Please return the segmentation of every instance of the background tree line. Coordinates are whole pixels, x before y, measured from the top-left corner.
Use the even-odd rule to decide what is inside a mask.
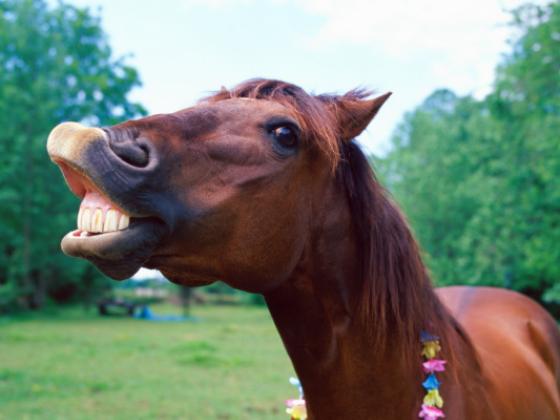
[[[416,109],[407,114],[393,136],[391,152],[385,157],[374,159],[380,174],[407,214],[426,253],[426,259],[438,284],[466,283],[499,285],[520,290],[541,299],[560,300],[560,151],[560,2],[540,7],[527,5],[512,13],[516,37],[498,70],[493,91],[481,100],[444,90],[435,91]],[[108,125],[145,114],[144,107],[128,100],[129,91],[140,85],[138,73],[121,58],[114,58],[97,14],[61,2],[52,7],[44,0],[0,0],[0,173],[0,312],[41,306],[47,301],[94,300],[111,282],[84,261],[64,257],[59,248],[61,234],[74,225],[79,202],[69,194],[56,167],[48,161],[44,144],[51,127],[64,120],[82,121],[88,124]]]
[[[79,203],[68,191],[61,179],[58,169],[50,163],[45,150],[46,139],[53,126],[62,121],[69,120],[105,125],[144,114],[144,108],[127,100],[127,93],[140,83],[137,71],[126,64],[123,58],[113,59],[107,38],[100,26],[100,18],[87,10],[60,3],[51,8],[44,0],[0,0],[0,128],[0,266],[0,311],[41,306],[46,300],[65,301],[74,298],[91,299],[109,282],[90,265],[82,261],[65,257],[60,250],[61,235],[74,225]]]
[[[546,301],[560,300],[560,2],[553,2],[546,6],[526,5],[512,12],[512,24],[517,35],[511,44],[511,49],[497,69],[492,91],[482,101],[470,96],[459,96],[447,89],[434,91],[418,108],[407,114],[393,136],[391,153],[375,161],[382,177],[409,218],[425,252],[427,262],[437,283],[443,285],[460,283],[493,285],[516,289]]]

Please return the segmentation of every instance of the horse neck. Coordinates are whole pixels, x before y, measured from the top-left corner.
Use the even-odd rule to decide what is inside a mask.
[[[316,234],[312,234],[299,264],[290,279],[275,290],[264,295],[272,316],[303,386],[311,418],[323,419],[346,418],[365,419],[376,413],[379,418],[410,418],[418,410],[423,393],[421,387],[421,344],[416,340],[417,347],[409,348],[402,342],[407,340],[398,334],[398,330],[415,324],[418,320],[404,320],[409,324],[401,325],[387,314],[375,314],[372,320],[385,319],[381,330],[371,331],[377,327],[358,311],[364,291],[362,276],[358,235],[349,209],[338,200],[328,200],[325,206],[329,210]],[[432,290],[426,291],[423,279],[408,279],[410,292],[416,294],[420,304],[425,303],[426,308],[440,305]],[[430,313],[426,322],[430,323],[439,315]],[[385,311],[390,311],[389,305],[383,305]],[[378,337],[386,337],[381,344]],[[407,316],[416,316],[410,310]],[[403,356],[403,351],[410,351]]]

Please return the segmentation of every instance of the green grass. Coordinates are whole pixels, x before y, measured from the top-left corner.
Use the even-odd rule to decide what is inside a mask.
[[[0,319],[0,419],[172,419],[286,419],[283,400],[296,396],[296,391],[287,381],[293,370],[266,308],[253,307],[198,307],[193,311],[199,322],[162,323],[123,318],[103,318],[75,310],[47,316],[9,319]],[[161,313],[163,308],[154,307],[154,312]]]

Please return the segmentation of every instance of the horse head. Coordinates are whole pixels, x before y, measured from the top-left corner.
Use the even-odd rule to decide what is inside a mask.
[[[310,95],[297,86],[275,80],[250,80],[231,90],[223,90],[191,107],[171,114],[159,114],[104,128],[87,128],[75,123],[63,123],[53,129],[48,140],[48,151],[51,158],[61,169],[72,192],[82,200],[78,216],[77,228],[62,238],[62,249],[66,254],[88,259],[107,275],[116,279],[128,278],[142,266],[159,269],[171,280],[188,285],[204,285],[220,279],[237,288],[261,293],[283,282],[294,269],[313,230],[319,222],[317,213],[336,178],[336,168],[341,158],[341,143],[350,141],[366,127],[389,95],[369,99],[367,92],[353,91],[345,95]]]

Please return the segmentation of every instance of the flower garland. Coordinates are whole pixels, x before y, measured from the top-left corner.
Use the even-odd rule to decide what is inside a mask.
[[[438,337],[422,331],[420,339],[423,346],[422,355],[426,360],[422,363],[423,371],[428,375],[422,384],[426,392],[418,417],[427,420],[435,420],[446,417],[442,409],[444,403],[439,391],[441,383],[436,376],[436,372],[445,372],[446,360],[436,358],[441,349]],[[295,399],[290,399],[286,401],[286,413],[290,415],[292,420],[307,420],[307,414],[306,405],[301,384],[297,378],[291,377],[289,383],[298,388],[299,394],[299,398]]]
[[[286,413],[290,415],[292,420],[307,420],[307,413],[305,400],[303,394],[303,389],[299,380],[293,376],[289,380],[290,384],[298,388],[299,394],[299,398],[295,399],[290,399],[286,401]]]
[[[435,420],[446,417],[444,413],[441,409],[444,403],[442,398],[439,392],[440,382],[436,376],[436,372],[441,372],[445,371],[446,360],[436,358],[441,349],[438,337],[422,331],[420,340],[423,345],[422,355],[426,360],[422,365],[424,372],[428,375],[422,384],[427,393],[424,397],[422,406],[418,416],[426,420]]]

